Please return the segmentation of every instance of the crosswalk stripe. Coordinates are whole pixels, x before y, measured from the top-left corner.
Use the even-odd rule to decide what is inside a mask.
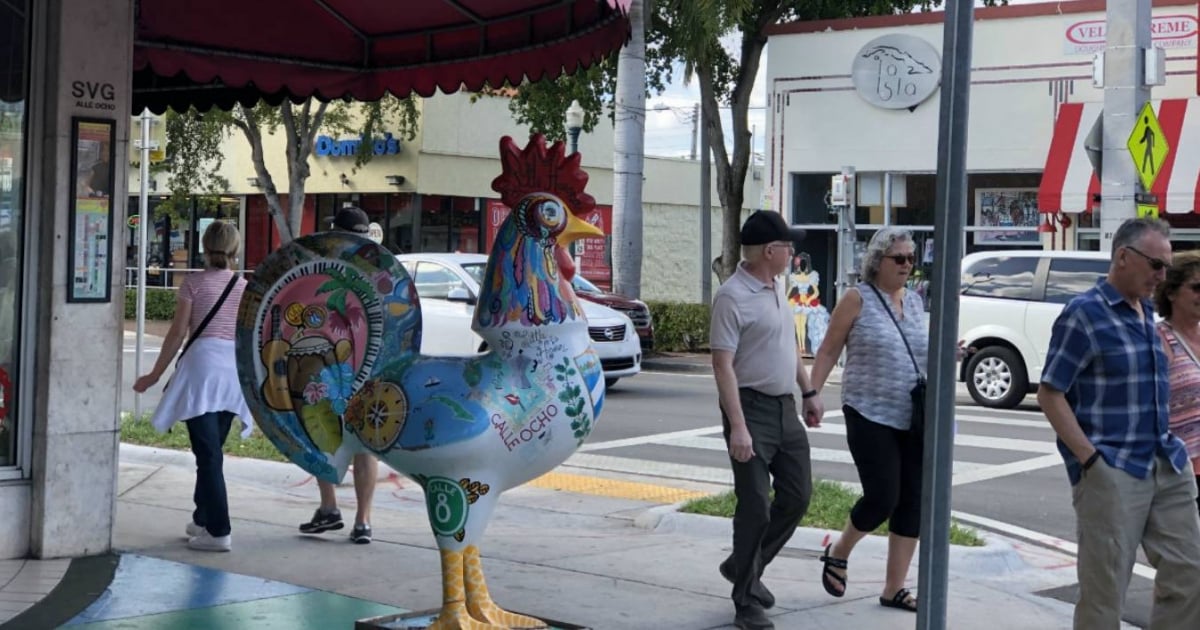
[[[727,449],[723,438],[714,437],[684,436],[654,442],[656,444],[723,452]],[[815,447],[810,447],[810,460],[814,462],[855,465],[851,455],[848,450]],[[988,468],[989,465],[963,461],[955,461],[954,466],[956,474],[960,469],[964,472]]]
[[[955,447],[969,447],[1035,453],[1058,453],[1054,441],[1042,441],[968,434],[960,431],[955,437]],[[819,433],[830,435],[846,435],[845,425],[833,423],[823,422],[820,429],[811,430],[814,434]]]

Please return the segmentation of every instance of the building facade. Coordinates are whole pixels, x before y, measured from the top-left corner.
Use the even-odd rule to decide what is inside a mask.
[[[530,130],[514,122],[505,97],[473,99],[469,94],[456,93],[419,100],[421,120],[415,137],[408,141],[384,126],[385,137],[374,147],[363,147],[360,138],[319,135],[310,158],[302,232],[320,230],[344,203],[359,205],[383,229],[383,243],[395,252],[486,252],[506,212],[490,182],[501,173],[498,140],[506,134],[524,142]],[[647,157],[643,193],[644,243],[642,298],[699,302],[701,270],[710,268],[700,260],[699,162],[683,159]],[[219,208],[195,208],[179,220],[157,219],[148,247],[149,285],[177,285],[185,270],[199,266],[199,234],[211,219],[238,220],[246,240],[242,265],[251,270],[280,243],[253,165],[247,141],[237,132],[225,138],[220,175],[231,183]],[[613,128],[605,117],[593,132],[580,135],[579,147],[589,179],[587,191],[597,199],[597,207],[589,219],[612,237]],[[606,289],[611,283],[610,243],[600,239],[585,239],[580,255],[583,275]],[[264,137],[267,168],[281,194],[288,192],[282,136]],[[140,175],[136,169],[129,169],[129,213],[137,215]],[[746,178],[746,200],[761,200],[761,166]],[[151,182],[151,207],[158,203],[167,186],[167,174],[158,174]],[[721,208],[713,207],[711,241],[719,254]],[[354,150],[373,150],[374,156],[364,165],[356,166]],[[136,267],[136,247],[128,248],[127,267]],[[128,223],[126,238],[134,244],[136,220]]]
[[[874,231],[885,225],[905,226],[914,232],[919,260],[918,279],[927,282],[937,248],[933,234],[943,29],[941,12],[775,25],[769,38],[768,87],[771,110],[767,185],[769,196],[792,220],[809,228],[808,255],[823,278],[822,295],[833,295],[840,243],[836,230],[838,219],[828,200],[832,177],[850,166],[856,172],[855,246],[861,249]],[[1084,0],[976,9],[967,146],[968,192],[964,252],[1018,248],[1099,249],[1098,187],[1084,148],[1087,134],[1100,114],[1104,91],[1092,84],[1093,55],[1104,47],[1105,2]],[[1196,103],[1197,6],[1193,0],[1158,0],[1153,3],[1153,41],[1166,55],[1166,84],[1152,89],[1152,100],[1173,153],[1154,187],[1164,217],[1173,225],[1176,249],[1200,247],[1200,218],[1195,213],[1200,151],[1189,144],[1189,129],[1200,131],[1200,104]],[[891,181],[890,205],[882,193],[885,179]]]

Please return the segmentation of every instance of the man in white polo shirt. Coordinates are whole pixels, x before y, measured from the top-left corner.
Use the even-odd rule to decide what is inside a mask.
[[[789,539],[808,508],[812,490],[810,449],[804,423],[817,428],[825,409],[812,385],[801,359],[791,308],[786,298],[781,275],[787,270],[796,241],[803,239],[803,230],[789,227],[778,212],[757,211],[746,220],[741,231],[743,261],[713,297],[710,343],[724,429],[733,471],[737,506],[733,521],[733,552],[719,567],[721,574],[733,584],[732,597],[736,609],[735,626],[743,630],[768,630],[775,627],[764,611],[774,605],[774,597],[761,581],[762,572]],[[804,424],[798,419],[793,391],[798,384],[802,393]],[[773,476],[775,497],[770,500]]]

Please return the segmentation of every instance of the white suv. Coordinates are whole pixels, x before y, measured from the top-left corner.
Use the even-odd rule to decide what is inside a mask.
[[[968,255],[963,259],[959,322],[959,336],[968,348],[976,349],[960,366],[959,380],[965,382],[972,398],[983,407],[1013,408],[1037,388],[1048,349],[1052,326],[1065,304],[1094,285],[1099,278],[1107,274],[1110,258],[1106,252],[1021,250],[982,252]]]

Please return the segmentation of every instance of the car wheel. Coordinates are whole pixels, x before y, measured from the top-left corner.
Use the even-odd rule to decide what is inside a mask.
[[[621,379],[617,378],[606,378],[605,380],[606,388],[610,388],[614,387],[616,383]]]
[[[1028,393],[1029,385],[1024,363],[1018,354],[1011,349],[1001,346],[990,346],[978,351],[971,356],[968,366],[966,378],[968,391],[975,402],[982,406],[994,408],[1011,409],[1017,407]]]

